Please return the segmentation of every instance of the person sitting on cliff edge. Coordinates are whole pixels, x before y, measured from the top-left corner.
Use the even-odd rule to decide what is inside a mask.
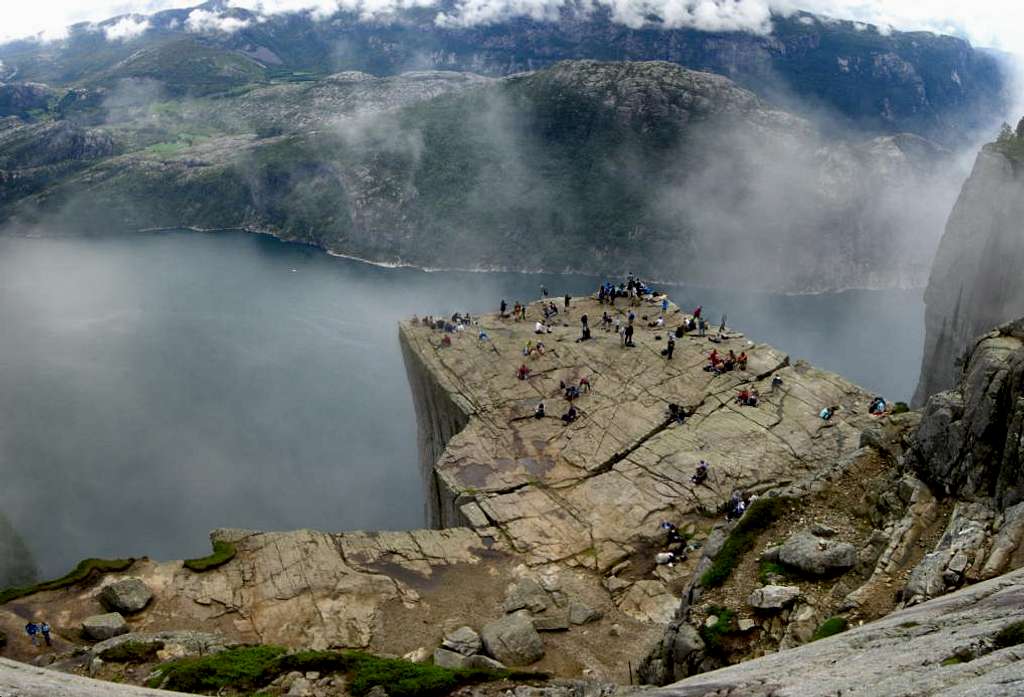
[[[530,368],[524,363],[516,370],[516,375],[519,380],[526,380],[529,376],[530,372]]]
[[[570,402],[570,406],[567,412],[561,416],[561,420],[563,421],[566,426],[574,422],[578,418],[578,413],[574,405],[573,406]]]
[[[545,417],[545,407],[543,402],[539,402],[534,412],[533,418],[538,420]]]

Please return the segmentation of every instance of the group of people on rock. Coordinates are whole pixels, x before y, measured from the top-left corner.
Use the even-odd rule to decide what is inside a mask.
[[[642,281],[629,274],[626,282],[616,285],[608,280],[599,287],[598,294],[598,301],[603,304],[607,303],[614,306],[616,298],[622,297],[628,298],[631,305],[639,305],[643,298],[651,296],[654,292],[652,288]]]
[[[25,631],[34,646],[39,646],[40,638],[44,641],[46,646],[52,646],[51,629],[50,625],[45,622],[30,622],[25,625]]]
[[[527,306],[519,301],[516,301],[512,310],[511,317],[516,321],[526,320],[526,314]],[[508,307],[505,299],[502,299],[500,303],[500,316],[504,318],[508,317],[507,308]]]
[[[744,350],[737,356],[731,348],[726,356],[720,355],[716,347],[710,353],[708,357],[708,362],[704,370],[719,375],[736,369],[745,370],[748,363],[748,356]]]
[[[736,400],[739,405],[743,406],[758,407],[760,396],[757,388],[743,388],[737,395]]]
[[[665,541],[663,545],[663,551],[655,554],[655,563],[661,565],[673,566],[674,564],[686,561],[688,557],[687,555],[688,541],[686,536],[671,522],[665,521],[660,524],[661,529],[665,535]]]

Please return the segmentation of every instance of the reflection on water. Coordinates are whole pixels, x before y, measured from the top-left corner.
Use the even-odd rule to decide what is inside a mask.
[[[122,239],[0,239],[0,508],[29,544],[45,576],[60,575],[81,557],[143,555],[171,559],[205,554],[207,532],[214,527],[355,529],[406,528],[424,524],[412,405],[397,340],[396,320],[413,314],[494,310],[499,300],[534,300],[542,283],[556,294],[589,292],[597,283],[588,277],[486,273],[433,273],[386,269],[329,257],[313,249],[242,234],[175,233]],[[769,296],[672,287],[671,294],[685,306],[701,302],[712,319],[727,311],[731,325],[897,399],[907,399],[914,386],[923,336],[921,294],[916,291],[855,292],[815,296]]]

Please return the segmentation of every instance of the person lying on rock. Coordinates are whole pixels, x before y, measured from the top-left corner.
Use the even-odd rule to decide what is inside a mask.
[[[550,333],[551,329],[542,322],[538,320],[535,324],[535,328],[534,333],[537,334],[541,334]]]

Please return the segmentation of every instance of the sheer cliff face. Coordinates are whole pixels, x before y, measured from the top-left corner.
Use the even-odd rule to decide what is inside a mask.
[[[950,217],[935,259],[926,293],[926,342],[920,378],[914,401],[919,406],[931,395],[954,386],[961,371],[963,353],[974,339],[997,325],[1024,314],[1024,247],[1024,184],[1019,165],[992,145],[983,149]]]

